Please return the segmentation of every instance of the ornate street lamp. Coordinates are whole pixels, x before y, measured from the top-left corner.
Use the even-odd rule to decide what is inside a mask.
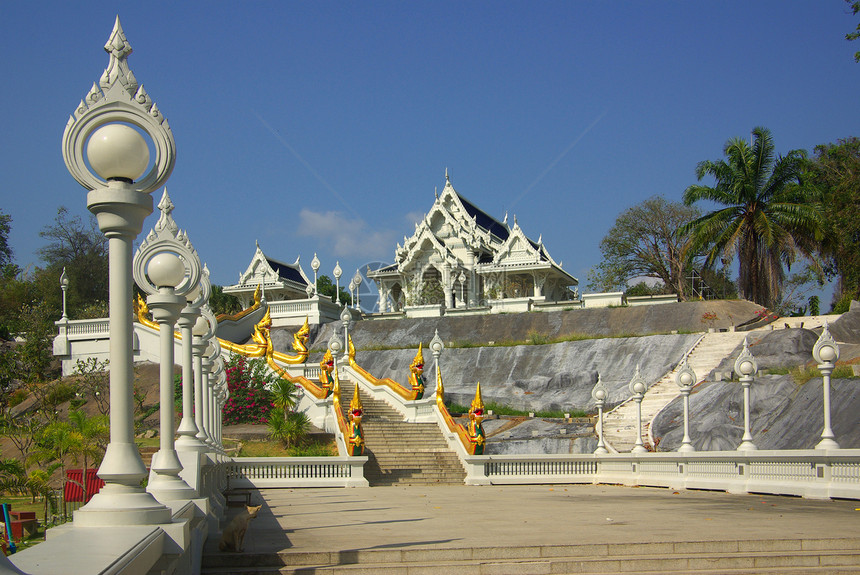
[[[439,374],[439,359],[441,354],[445,347],[443,342],[438,333],[438,329],[435,329],[434,336],[430,343],[429,347],[434,358],[437,375],[437,381]]]
[[[824,425],[820,442],[816,445],[816,449],[840,449],[831,426],[831,402],[830,398],[831,386],[830,381],[831,375],[839,356],[839,349],[829,332],[828,325],[825,321],[821,335],[813,347],[813,357],[818,364],[818,369],[822,373],[823,385]]]
[[[180,451],[190,451],[203,452],[207,450],[206,446],[197,438],[199,431],[195,417],[195,383],[194,364],[195,360],[194,347],[195,328],[198,321],[202,320],[208,328],[208,323],[201,315],[201,307],[208,302],[211,292],[208,270],[204,264],[197,288],[186,296],[187,303],[180,313],[178,321],[182,342],[182,418],[177,433],[179,437],[176,441],[176,449]]]
[[[199,258],[184,233],[179,230],[171,214],[174,207],[166,190],[158,206],[161,211],[159,220],[140,246],[133,262],[133,274],[138,286],[147,296],[146,301],[155,321],[159,324],[160,356],[160,450],[153,456],[152,473],[147,489],[161,502],[197,497],[197,492],[178,476],[182,468],[174,444],[175,425],[174,404],[174,325],[182,310],[187,304],[187,298],[197,287],[201,273]]]
[[[637,406],[636,423],[636,439],[635,444],[631,451],[633,453],[644,453],[648,451],[644,446],[642,439],[641,406],[645,391],[647,390],[647,384],[645,380],[641,375],[640,370],[640,366],[637,364],[635,373],[628,385],[629,390]]]
[[[603,431],[603,408],[608,394],[599,374],[598,375],[598,380],[592,390],[592,396],[598,408],[598,442],[596,450],[593,452],[596,454],[606,454],[608,451],[605,446]]]
[[[311,262],[311,266],[313,270],[314,274],[314,280],[313,293],[316,294],[318,293],[317,286],[317,277],[318,271],[321,267],[321,263],[317,256],[316,252]]]
[[[75,524],[90,526],[113,524],[139,525],[171,522],[171,512],[140,487],[147,473],[134,440],[132,387],[133,373],[132,280],[132,243],[141,230],[144,218],[152,212],[153,203],[150,193],[162,186],[171,174],[175,160],[175,145],[172,133],[163,115],[128,67],[127,58],[132,51],[118,19],[104,49],[109,53],[109,63],[103,74],[74,111],[64,131],[62,147],[64,161],[71,175],[88,191],[87,207],[96,216],[100,229],[108,239],[109,252],[110,362],[110,441],[98,473],[106,484],[91,501],[75,513]],[[147,135],[155,151],[154,162],[150,165],[149,147],[140,132]]]
[[[679,452],[694,452],[695,448],[692,444],[689,433],[689,396],[693,387],[696,382],[696,374],[688,364],[685,357],[676,375],[675,381],[678,386],[683,397],[683,413],[684,417],[682,445],[678,449]]]
[[[355,307],[360,310],[360,286],[362,282],[362,278],[360,273],[358,269],[357,269],[352,281],[355,287],[356,296]]]
[[[352,318],[351,312],[345,304],[339,317],[342,323],[343,328],[344,332],[344,337],[343,341],[348,343],[349,339],[348,329]],[[344,344],[344,353],[347,353],[348,344]]]
[[[333,369],[335,378],[334,381],[339,382],[338,371],[338,357],[345,348],[345,344],[340,339],[336,331],[333,331],[332,335],[328,343],[328,347],[331,353],[333,360]]]
[[[194,378],[195,424],[198,430],[196,437],[203,446],[202,451],[209,451],[208,437],[205,430],[206,421],[205,417],[207,397],[208,379],[207,371],[204,365],[204,356],[209,345],[209,341],[214,337],[217,321],[208,304],[204,303],[200,309],[200,315],[196,321],[192,330],[193,337],[192,344],[194,363]],[[208,276],[205,272],[201,281],[205,284],[209,282]]]
[[[739,451],[748,450],[757,450],[757,446],[753,443],[750,428],[750,387],[753,382],[757,369],[757,364],[755,359],[750,352],[747,338],[745,337],[741,354],[738,357],[734,365],[734,371],[738,376],[743,389],[744,403],[744,432],[741,443],[737,448]]]
[[[350,294],[350,306],[353,307],[355,306],[355,299],[354,295],[355,285],[354,281],[351,279],[348,285],[348,289]]]
[[[69,284],[69,280],[67,276],[65,267],[64,266],[60,278],[60,285],[62,292],[62,315],[61,320],[68,320],[67,312],[66,299],[66,294]]]
[[[339,262],[336,262],[336,265],[333,271],[333,274],[336,280],[336,299],[335,303],[339,305],[341,304],[339,296],[340,295],[339,290],[339,280],[342,274],[342,270],[340,266],[339,267]]]

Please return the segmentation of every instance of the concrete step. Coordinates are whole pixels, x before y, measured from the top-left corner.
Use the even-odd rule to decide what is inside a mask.
[[[837,539],[704,541],[700,542],[663,542],[549,546],[344,550],[325,552],[286,551],[267,554],[211,554],[204,557],[202,573],[263,573],[373,575],[470,573],[500,575],[508,574],[601,573],[671,573],[675,574],[754,573],[860,573],[860,538]]]

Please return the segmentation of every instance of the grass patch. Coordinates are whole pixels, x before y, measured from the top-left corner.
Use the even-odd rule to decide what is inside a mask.
[[[811,363],[806,365],[773,367],[761,371],[763,374],[776,375],[791,375],[794,381],[798,385],[802,385],[813,379],[820,378],[821,373],[815,364]],[[858,377],[853,374],[852,364],[838,364],[833,371],[831,375],[831,379],[852,379]]]
[[[285,448],[281,442],[264,440],[256,440],[243,443],[238,455],[240,457],[313,457],[334,456],[338,456],[336,441],[320,442],[308,442],[307,444]]]
[[[530,412],[513,408],[509,406],[491,402],[485,403],[485,411],[492,411],[494,415],[517,416],[528,416]],[[536,418],[555,418],[559,419],[564,418],[564,413],[569,413],[572,418],[581,417],[585,417],[588,415],[585,411],[579,410],[571,410],[568,412],[561,410],[542,410],[534,412]],[[450,413],[461,413],[465,414],[469,412],[469,407],[460,405],[455,403],[445,404]]]

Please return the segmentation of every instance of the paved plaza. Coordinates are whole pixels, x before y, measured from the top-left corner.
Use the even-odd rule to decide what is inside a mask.
[[[499,547],[647,542],[790,540],[860,537],[860,502],[839,500],[821,501],[779,496],[736,495],[719,492],[690,491],[598,485],[543,485],[535,486],[490,486],[378,487],[358,489],[270,489],[252,493],[252,501],[265,504],[258,518],[253,522],[245,542],[246,553],[258,554],[293,551],[365,550],[482,547]],[[209,540],[206,554],[218,554],[217,547]]]

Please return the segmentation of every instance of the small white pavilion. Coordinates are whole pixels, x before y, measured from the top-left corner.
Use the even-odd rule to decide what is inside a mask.
[[[299,256],[291,265],[266,256],[257,242],[255,252],[245,272],[239,274],[238,282],[233,285],[224,287],[223,291],[237,297],[244,309],[253,305],[253,295],[258,286],[262,286],[263,295],[267,302],[303,299],[309,298],[308,287],[313,285],[301,267]]]

